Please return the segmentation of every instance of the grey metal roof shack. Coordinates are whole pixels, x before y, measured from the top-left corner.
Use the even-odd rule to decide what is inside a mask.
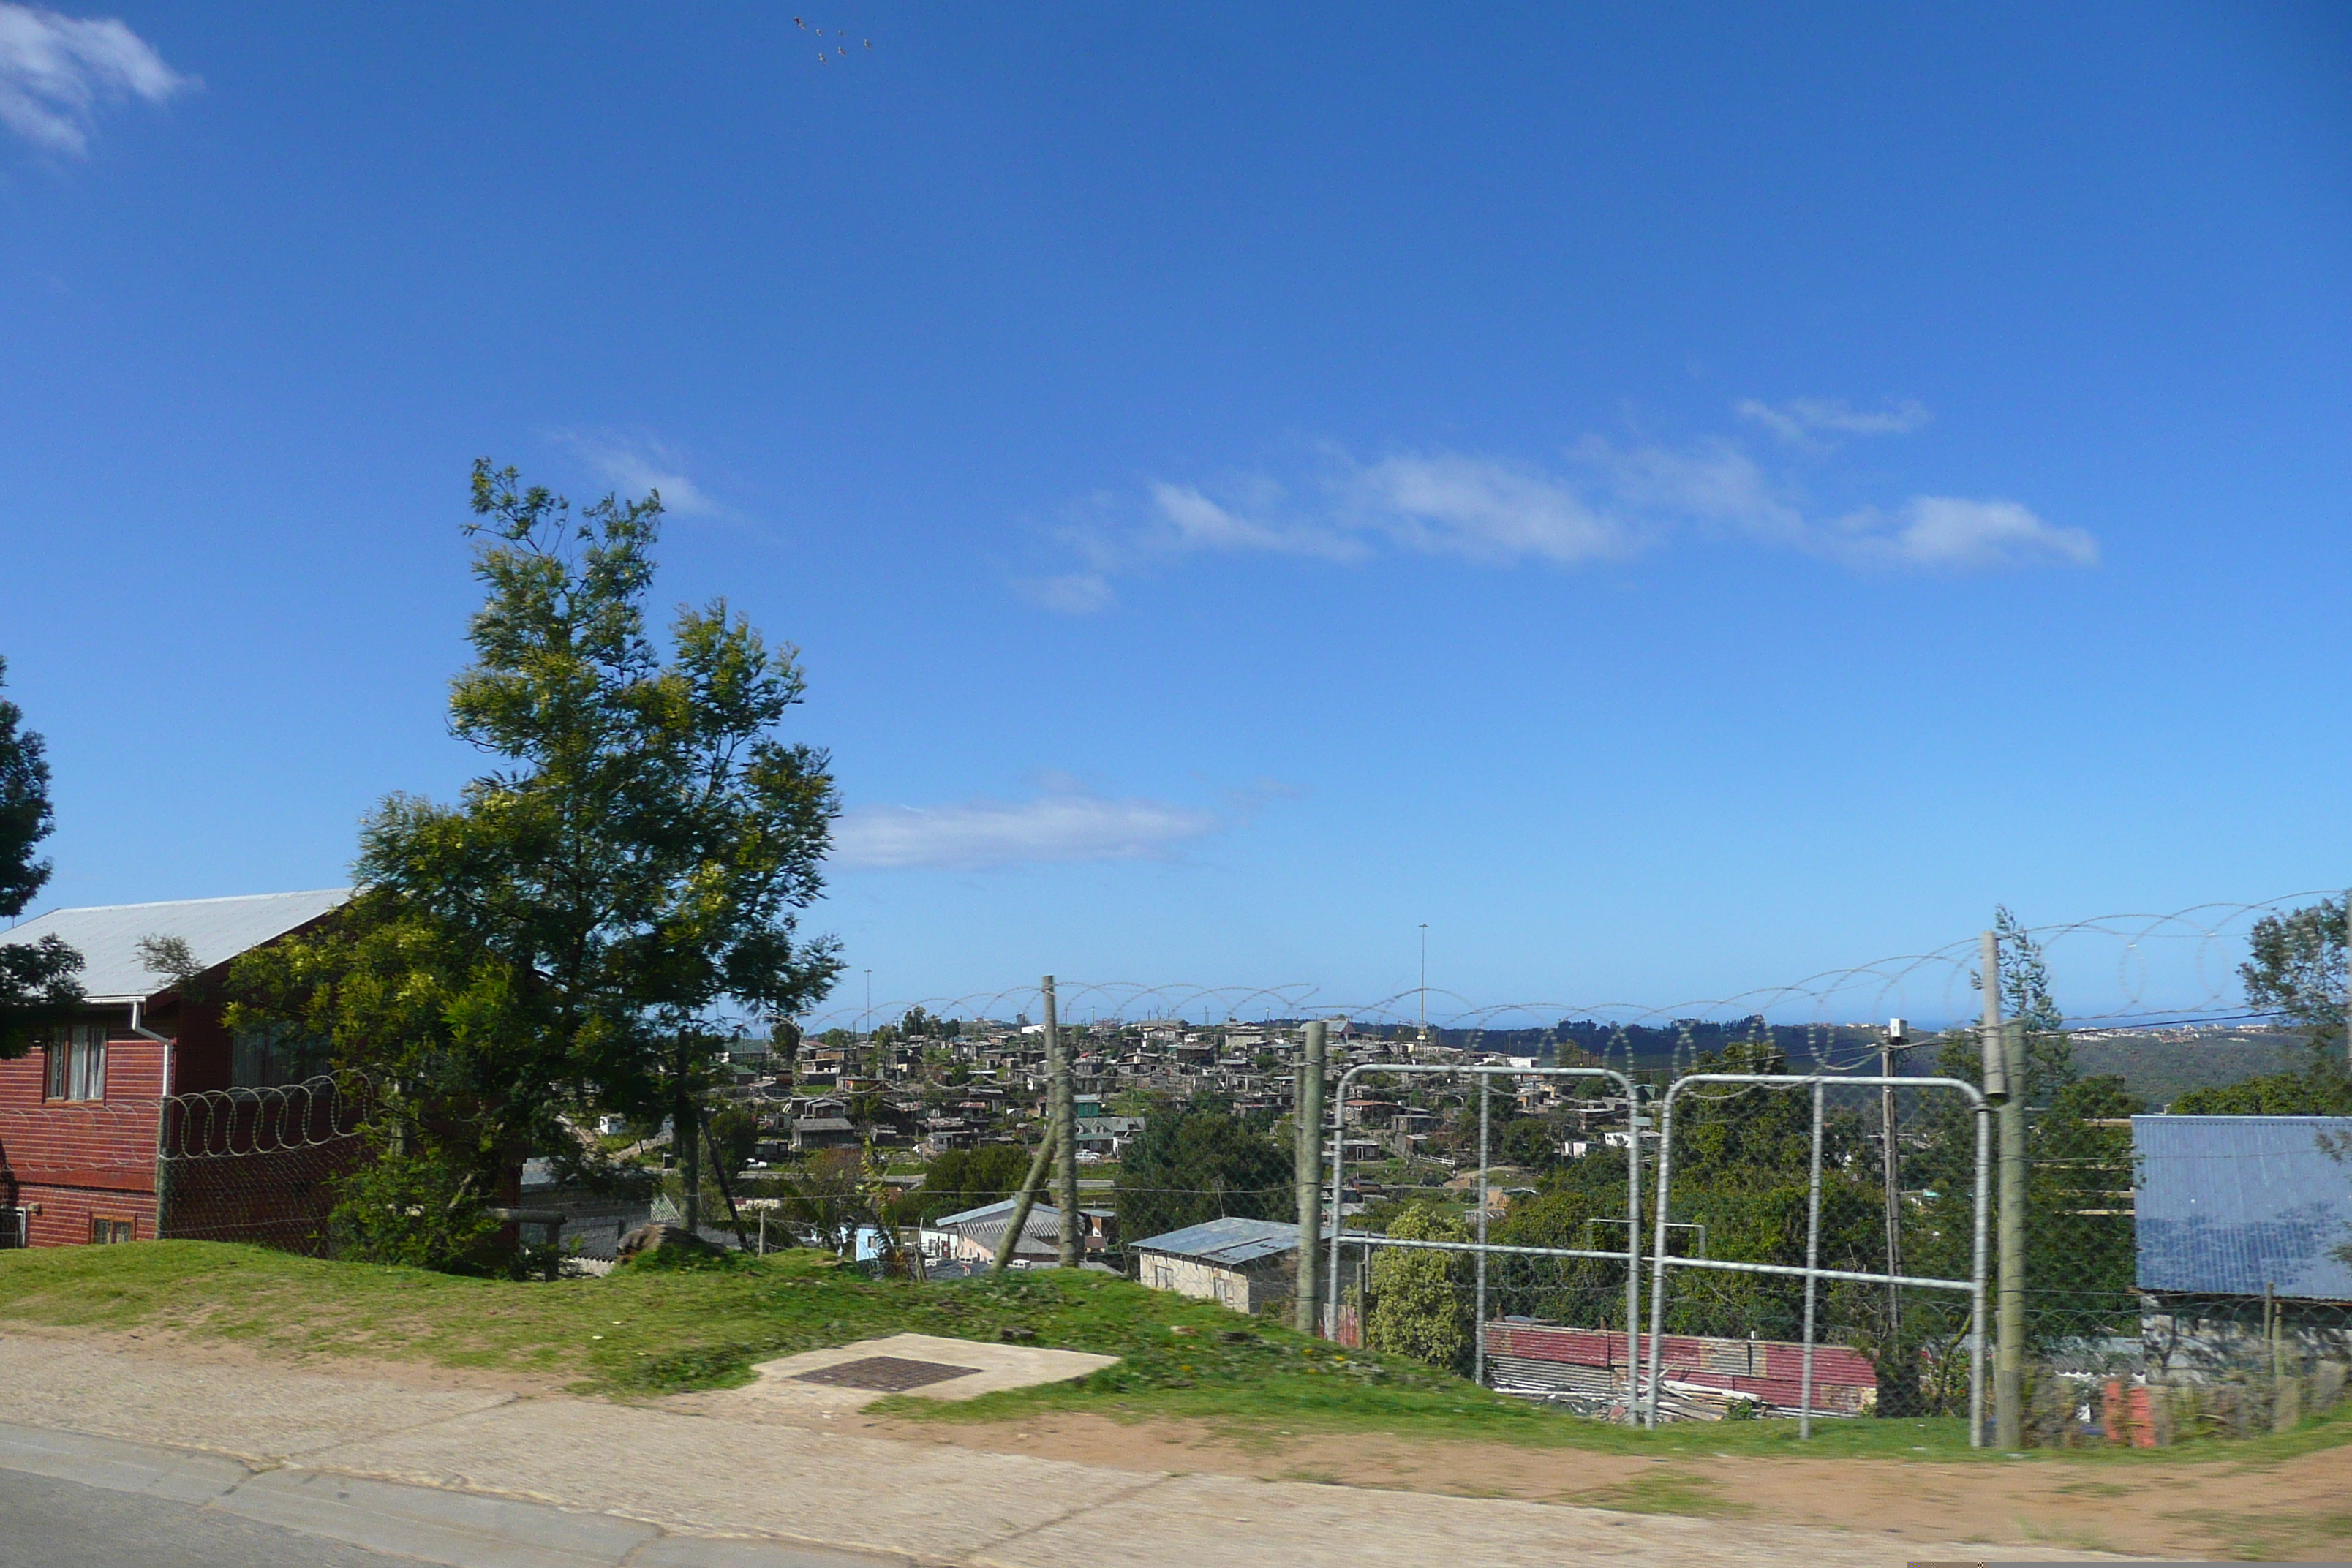
[[[2352,1268],[2337,1252],[2352,1244],[2352,1117],[2135,1116],[2133,1131],[2139,1185],[2136,1197],[2137,1280],[2142,1294],[2142,1352],[2150,1381],[2189,1384],[2352,1358]]]
[[[1300,1228],[1296,1221],[1265,1220],[1228,1216],[1213,1220],[1129,1244],[1129,1249],[1235,1268],[1243,1268],[1297,1249]]]
[[[929,1249],[942,1256],[956,1255],[977,1258],[992,1258],[1010,1224],[1018,1200],[1007,1198],[933,1219],[921,1227]],[[1061,1224],[1058,1209],[1041,1201],[1034,1205],[1013,1253],[1016,1259],[1057,1255]],[[1090,1255],[1102,1253],[1115,1231],[1116,1211],[1080,1206],[1083,1247]]]
[[[1216,1301],[1239,1311],[1256,1312],[1273,1302],[1290,1300],[1296,1293],[1299,1229],[1295,1222],[1226,1216],[1130,1243],[1139,1281],[1148,1287]]]
[[[2137,1284],[2148,1291],[2259,1297],[2352,1303],[2352,1268],[2335,1251],[2352,1241],[2352,1117],[2157,1116],[2133,1117],[2134,1145],[2141,1185],[2137,1199]],[[2330,1152],[2331,1141],[2345,1156]]]

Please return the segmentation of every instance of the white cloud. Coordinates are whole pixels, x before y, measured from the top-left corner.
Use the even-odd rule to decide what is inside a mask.
[[[1036,578],[1014,579],[1013,586],[1024,599],[1038,607],[1073,615],[1095,614],[1108,608],[1116,602],[1115,593],[1107,578],[1101,573],[1083,572]]]
[[[1604,479],[1620,507],[1635,515],[1725,528],[1769,542],[1801,546],[1811,531],[1803,514],[1749,455],[1729,442],[1718,440],[1683,449],[1654,445],[1620,450],[1599,437],[1587,437],[1570,449],[1572,458]]]
[[[1549,474],[1483,458],[1444,454],[1394,456],[1359,470],[1345,483],[1347,496],[1370,521],[1406,547],[1426,552],[1456,554],[1486,565],[1533,558],[1565,565],[1629,554],[1638,543],[1636,532],[1619,521],[1598,513],[1569,486]]]
[[[1982,571],[2045,563],[2086,567],[2097,564],[2101,554],[2095,539],[2084,529],[2051,525],[2019,502],[1925,496],[1913,499],[1904,506],[1889,532],[1862,532],[1848,542],[1851,552],[1862,559],[1930,570]]]
[[[1357,560],[1367,552],[1362,543],[1327,525],[1294,522],[1271,524],[1249,519],[1213,500],[1194,488],[1160,483],[1150,488],[1157,514],[1173,533],[1159,543],[1173,553],[1201,550],[1253,551],[1301,555],[1336,561]],[[1263,482],[1256,487],[1264,501],[1279,501],[1280,490]]]
[[[1365,464],[1336,450],[1304,505],[1270,477],[1227,478],[1213,488],[1155,481],[1143,503],[1093,497],[1085,521],[1057,534],[1079,569],[1013,581],[1014,590],[1034,605],[1072,615],[1099,612],[1115,602],[1115,579],[1203,552],[1275,554],[1353,563],[1389,551],[1450,555],[1495,568],[1531,562],[1565,569],[1630,557],[1677,533],[1739,539],[1860,567],[1951,572],[2098,564],[2100,547],[2087,531],[2049,523],[2015,500],[1921,495],[1894,507],[1826,517],[1808,500],[1800,459],[1728,435],[1680,444],[1621,445],[1590,435],[1568,447],[1565,470],[1462,452],[1406,452]],[[1918,427],[1929,416],[1916,401],[1862,412],[1837,399],[1799,399],[1775,406],[1750,399],[1737,405],[1738,416],[1817,459],[1832,449],[1816,437],[1895,434]]]
[[[1877,411],[1855,410],[1842,399],[1796,398],[1776,406],[1753,398],[1741,400],[1735,408],[1740,418],[1765,427],[1782,439],[1799,446],[1811,446],[1814,436],[1824,434],[1867,437],[1905,434],[1927,423],[1929,411],[1916,400],[1901,400]]]
[[[657,490],[666,511],[687,516],[726,516],[728,510],[701,489],[681,471],[681,457],[672,448],[657,441],[556,432],[555,438],[574,450],[604,480],[634,496]]]
[[[1045,862],[1107,862],[1165,858],[1181,844],[1213,834],[1227,825],[1214,815],[1148,799],[1109,799],[1066,781],[1055,781],[1044,794],[1024,801],[1008,802],[982,798],[941,807],[866,806],[845,811],[835,826],[833,859],[841,866],[869,868],[935,868],[972,870]]]
[[[2042,565],[2094,566],[2100,561],[2096,540],[2084,530],[2051,525],[2017,501],[1947,497],[1912,497],[1891,516],[1871,508],[1826,522],[1814,521],[1749,455],[1723,441],[1687,449],[1649,447],[1620,451],[1591,437],[1573,449],[1575,457],[1605,473],[1620,503],[1636,510],[1735,531],[1753,539],[1862,566],[1895,566],[1924,571],[1972,572]]]
[[[100,108],[129,97],[157,104],[200,84],[171,69],[151,47],[117,18],[86,19],[0,0],[0,122],[47,152],[83,154]]]

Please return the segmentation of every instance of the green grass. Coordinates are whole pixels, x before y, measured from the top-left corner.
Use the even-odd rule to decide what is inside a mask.
[[[797,1252],[675,1267],[628,1266],[605,1278],[535,1283],[469,1279],[399,1268],[316,1260],[250,1247],[177,1241],[0,1252],[0,1321],[115,1331],[163,1330],[238,1342],[273,1358],[400,1358],[552,1378],[581,1393],[631,1397],[741,1384],[755,1361],[906,1331],[993,1342],[1006,1329],[1034,1333],[1034,1343],[1118,1355],[1121,1363],[1081,1380],[950,1404],[901,1396],[875,1407],[894,1415],[939,1421],[1009,1419],[1069,1410],[1128,1420],[1190,1419],[1245,1441],[1286,1429],[1349,1430],[1664,1457],[1714,1455],[2007,1461],[1969,1449],[1960,1420],[1822,1420],[1801,1447],[1792,1421],[1681,1423],[1653,1433],[1575,1417],[1497,1395],[1410,1360],[1340,1349],[1255,1319],[1094,1272],[1041,1270],[929,1285],[867,1279],[819,1253]],[[2036,1451],[2032,1460],[2112,1467],[2204,1458],[2258,1465],[2352,1441],[2352,1402],[2285,1436],[2150,1450]]]

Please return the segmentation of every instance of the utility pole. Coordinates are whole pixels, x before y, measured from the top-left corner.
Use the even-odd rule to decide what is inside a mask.
[[[1994,1387],[1996,1447],[2014,1452],[2022,1447],[2022,1369],[2024,1320],[2026,1142],[2024,1071],[2017,1032],[2003,1022],[1998,934],[1989,930],[1982,935],[1983,1039],[1986,1098],[1995,1103],[2000,1141],[1998,1223],[1999,1276]]]
[[[701,1145],[699,1108],[690,1079],[690,1057],[685,1036],[681,1033],[677,1043],[677,1088],[673,1109],[672,1152],[681,1180],[681,1221],[689,1234],[698,1235],[701,1219],[700,1171],[699,1156]]]
[[[1896,1132],[1898,1110],[1895,1089],[1891,1084],[1881,1087],[1881,1098],[1886,1272],[1890,1275],[1901,1274],[1900,1152]],[[1889,1021],[1882,1050],[1881,1077],[1895,1077],[1897,1055],[1909,1047],[1905,1019],[1897,1017]],[[1896,1343],[1900,1308],[1900,1288],[1890,1279],[1885,1288],[1885,1335],[1890,1347]]]
[[[2346,999],[2343,1016],[2347,1038],[2346,1044],[2347,1067],[2352,1068],[2352,889],[2348,889],[2345,895],[2344,905],[2346,926]]]
[[[1303,1061],[1299,1071],[1295,1113],[1297,1138],[1295,1164],[1299,1236],[1295,1326],[1300,1332],[1318,1333],[1322,1282],[1319,1278],[1322,1243],[1323,1119],[1328,1026],[1320,1020],[1306,1025]]]
[[[1427,922],[1422,922],[1420,926],[1420,977],[1418,990],[1419,1007],[1417,1045],[1426,1045],[1428,1038],[1426,1017],[1426,986]]]
[[[1060,1267],[1076,1268],[1083,1262],[1082,1217],[1078,1210],[1074,1088],[1071,1061],[1059,1036],[1054,976],[1043,977],[1043,1022],[1050,1076],[1051,1116],[1056,1140],[1056,1205],[1061,1211],[1057,1260]]]
[[[1001,1276],[1009,1267],[1034,1207],[1035,1197],[1044,1182],[1056,1145],[1053,1121],[1049,1116],[1036,1152],[1018,1194],[1014,1206],[993,1258],[992,1272]]]

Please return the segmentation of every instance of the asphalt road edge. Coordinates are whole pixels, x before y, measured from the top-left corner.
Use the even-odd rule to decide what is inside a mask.
[[[909,1558],[780,1542],[681,1534],[642,1521],[522,1500],[355,1477],[299,1465],[257,1468],[218,1455],[47,1427],[0,1422],[0,1468],[227,1512],[261,1523],[451,1568],[912,1568]]]

